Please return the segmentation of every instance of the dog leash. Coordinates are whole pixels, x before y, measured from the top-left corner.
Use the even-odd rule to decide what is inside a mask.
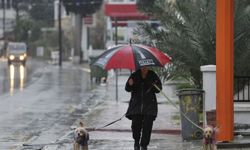
[[[55,142],[47,143],[33,144],[23,144],[24,147],[43,147],[49,145],[59,145],[68,143],[72,143],[74,141],[68,141],[64,142]],[[111,122],[101,127],[97,128],[85,128],[89,131],[88,132],[96,131],[109,126],[121,120],[122,120],[122,118],[126,115],[124,114],[123,116],[118,119]]]
[[[87,129],[89,132],[94,131],[96,131],[109,126],[117,122],[122,120],[126,115],[126,114],[127,113],[123,114],[120,118],[113,121],[101,127],[97,128],[87,128]],[[138,101],[132,108],[133,111],[138,104]]]
[[[115,120],[101,127],[95,128],[86,128],[89,129],[89,132],[94,131],[96,131],[109,126],[123,119],[123,118],[126,114],[123,115],[123,116],[118,119]]]
[[[167,97],[167,96],[157,85],[153,83],[153,85],[156,89],[160,91],[160,92],[173,106],[178,110],[179,110],[182,115],[192,124],[198,128],[203,131],[203,128],[202,128],[191,120],[190,118],[186,116],[184,112],[180,110],[178,106],[171,100]]]
[[[42,143],[38,144],[40,143],[36,144],[27,144],[27,143],[22,145],[22,146],[27,147],[42,147],[50,145],[60,145],[74,142],[72,141],[66,141],[68,142],[64,141],[66,142],[56,142],[46,143]]]
[[[202,128],[191,120],[190,118],[186,116],[184,112],[180,110],[178,106],[166,96],[166,95],[157,85],[153,83],[153,86],[158,90],[159,90],[162,95],[173,105],[176,109],[180,111],[181,114],[192,124],[198,128],[203,131],[203,128]],[[97,128],[89,128],[87,129],[91,129],[90,132],[93,131],[95,131],[109,126],[123,119],[123,118],[126,114],[123,115],[123,116],[118,119],[111,122],[101,127]]]
[[[178,110],[179,110],[182,115],[192,124],[198,128],[203,131],[203,128],[202,128],[191,120],[190,118],[186,116],[184,112],[180,110],[178,106],[171,100],[167,97],[167,96],[157,85],[153,83],[153,85],[156,89],[160,91],[160,92],[174,107]],[[35,144],[23,144],[23,146],[28,147],[35,146],[39,146],[41,147],[49,145],[57,145],[69,143],[72,143],[72,141],[67,141],[69,142],[55,142],[51,143]],[[125,114],[120,117],[120,118],[113,121],[101,127],[97,128],[87,128],[89,131],[88,132],[96,131],[103,128],[107,127],[117,122],[122,120],[125,117],[126,113]]]
[[[178,110],[179,110],[182,115],[192,124],[198,128],[203,131],[203,128],[202,128],[191,120],[189,117],[187,117],[185,113],[179,109],[179,108],[174,102],[170,100],[164,92],[154,83],[153,84],[153,85],[156,89],[160,91],[160,92],[173,106]],[[89,132],[98,130],[109,126],[123,119],[123,118],[126,114],[126,112],[123,116],[118,119],[111,122],[101,127],[97,128],[88,128],[89,130]]]

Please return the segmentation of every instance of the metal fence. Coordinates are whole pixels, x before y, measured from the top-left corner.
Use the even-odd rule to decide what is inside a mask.
[[[250,76],[235,76],[234,79],[234,102],[250,102]]]

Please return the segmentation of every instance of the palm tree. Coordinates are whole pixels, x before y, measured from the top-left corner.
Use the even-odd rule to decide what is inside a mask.
[[[167,2],[164,0],[154,0],[150,2],[149,0],[141,0],[138,2],[140,10],[153,17],[161,22],[161,26],[157,28],[152,27],[150,24],[140,24],[138,28],[134,31],[136,35],[144,37],[142,42],[149,44],[153,41],[155,45],[173,57],[171,68],[168,77],[177,77],[179,76],[190,79],[192,83],[201,88],[201,77],[200,66],[216,63],[215,55],[216,51],[215,44],[216,41],[215,24],[216,17],[215,12],[216,7],[215,0],[176,0],[173,2]],[[249,1],[245,0],[241,1],[240,0],[235,3],[235,74],[240,74],[243,72],[249,72],[250,68],[246,61],[249,60],[250,53],[249,48],[249,30],[250,26],[249,11]],[[240,55],[244,56],[243,60]]]
[[[235,32],[234,36],[235,40],[235,49],[234,53],[235,63],[234,70],[235,68],[235,75],[250,75],[250,68],[249,64],[250,56],[250,32],[249,34],[250,28],[250,1],[246,0],[237,0],[239,1],[235,1]]]
[[[152,16],[161,22],[161,28],[156,29],[152,29],[150,25],[143,24],[138,30],[144,30],[139,32],[141,33],[144,32],[151,40],[149,41],[156,41],[155,45],[173,57],[172,62],[171,76],[180,76],[189,78],[195,85],[201,86],[201,79],[200,66],[207,64],[215,64],[215,2],[210,0],[202,0],[198,2],[191,0],[176,0],[175,3],[169,3],[162,0],[155,0],[154,4],[152,9],[147,9]]]

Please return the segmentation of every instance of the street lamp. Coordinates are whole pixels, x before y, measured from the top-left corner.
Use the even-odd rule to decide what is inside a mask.
[[[5,38],[5,22],[6,12],[5,8],[6,10],[5,4],[5,0],[2,0],[2,4],[3,14],[2,18],[3,16],[3,19],[2,26],[3,24],[2,28],[3,26],[2,31],[3,29],[2,34],[4,40]]]

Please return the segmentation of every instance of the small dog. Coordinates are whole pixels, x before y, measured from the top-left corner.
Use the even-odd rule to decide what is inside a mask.
[[[206,150],[216,150],[216,145],[215,147],[216,142],[215,135],[217,128],[215,128],[211,126],[208,126],[204,128],[203,133],[204,131],[203,136],[203,149]]]
[[[88,145],[89,135],[87,131],[84,127],[83,123],[82,122],[78,123],[81,125],[75,129],[74,134],[74,142],[73,146],[74,150],[88,150]]]

